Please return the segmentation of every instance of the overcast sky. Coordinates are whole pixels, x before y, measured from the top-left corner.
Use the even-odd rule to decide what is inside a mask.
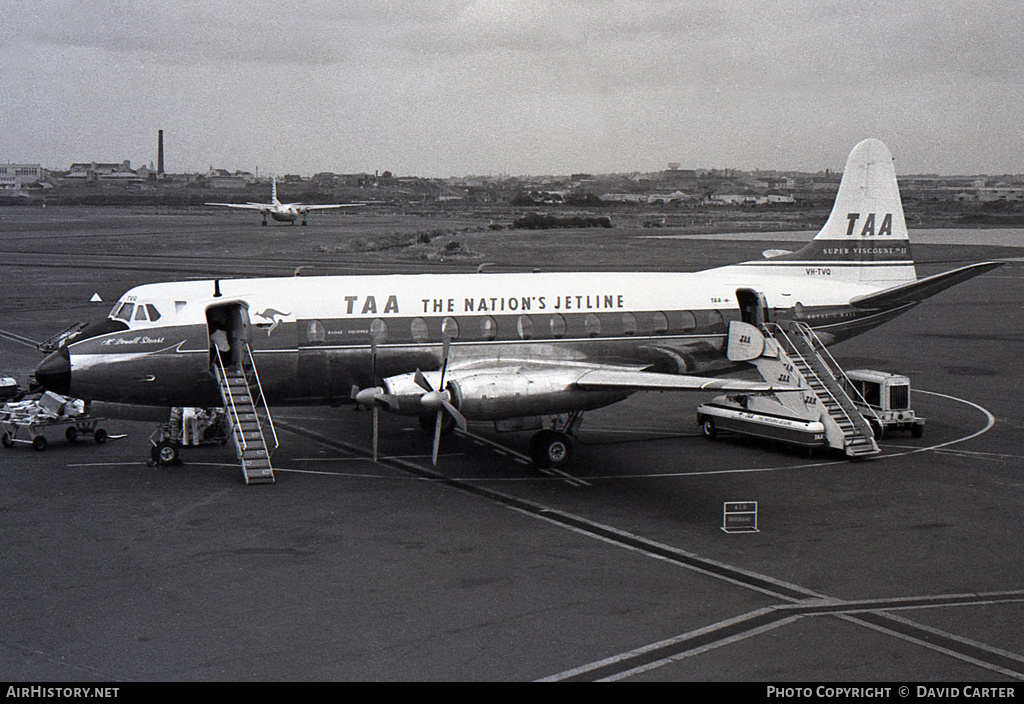
[[[292,0],[262,3],[242,0],[0,0],[0,162],[33,163],[60,170],[81,161],[156,163],[158,129],[164,129],[167,172],[206,171],[210,166],[265,174],[392,171],[396,176],[525,175],[654,171],[676,161],[684,168],[841,169],[852,146],[865,137],[880,137],[894,153],[898,173],[1024,173],[1024,4],[1018,0],[780,0],[761,2],[746,0]]]

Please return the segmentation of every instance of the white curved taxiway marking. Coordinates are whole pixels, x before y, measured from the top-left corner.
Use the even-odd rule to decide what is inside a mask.
[[[794,465],[729,469],[693,471],[689,472],[657,472],[653,473],[591,476],[586,479],[590,481],[609,479],[688,477],[740,473],[756,473],[815,468],[847,464],[848,460],[842,459]],[[941,449],[976,438],[994,427],[995,417],[987,409],[971,401],[940,393],[915,389],[914,392],[943,398],[970,406],[982,413],[986,419],[985,426],[977,431],[965,436],[934,445],[881,455],[878,459],[898,457]]]

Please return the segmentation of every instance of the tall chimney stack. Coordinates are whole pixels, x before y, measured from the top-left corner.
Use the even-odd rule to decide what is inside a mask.
[[[164,153],[163,134],[163,130],[158,130],[158,158],[157,171],[158,175],[164,175]]]

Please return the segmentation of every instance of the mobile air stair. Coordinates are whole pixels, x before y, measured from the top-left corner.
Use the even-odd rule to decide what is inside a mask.
[[[241,363],[227,368],[219,358],[214,366],[218,380],[221,395],[230,427],[232,441],[242,468],[246,484],[275,483],[267,439],[262,422],[256,411],[258,402],[262,404],[274,449],[279,445],[272,419],[264,397],[257,370],[248,344],[244,344]]]
[[[787,384],[798,388],[792,392],[780,392],[762,402],[774,405],[773,411],[796,419],[822,422],[825,430],[825,443],[830,447],[842,450],[848,457],[857,458],[874,455],[880,452],[871,426],[858,409],[844,388],[845,373],[810,327],[800,321],[791,321],[785,326],[773,323],[764,323],[758,326],[736,321],[730,324],[727,355],[731,361],[747,361],[755,366],[765,381],[774,384]],[[845,388],[852,388],[853,384],[846,380]]]

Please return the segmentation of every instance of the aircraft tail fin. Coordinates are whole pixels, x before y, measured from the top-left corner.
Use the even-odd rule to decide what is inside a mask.
[[[774,264],[791,263],[802,267],[828,269],[832,280],[889,287],[915,281],[917,276],[910,250],[910,244],[892,156],[885,144],[876,139],[867,139],[856,145],[849,155],[834,205],[828,220],[812,241],[798,251],[779,255],[768,260]]]
[[[272,203],[275,205],[279,205],[280,203],[277,196],[276,177],[272,177]]]

